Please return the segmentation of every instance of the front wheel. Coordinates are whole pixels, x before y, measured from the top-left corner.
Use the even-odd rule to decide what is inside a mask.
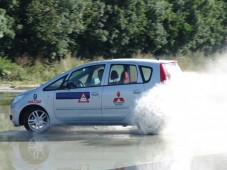
[[[24,127],[30,132],[37,132],[37,133],[45,131],[50,127],[50,120],[48,115],[46,111],[42,109],[38,108],[34,108],[29,110],[28,110],[25,115],[24,120]]]

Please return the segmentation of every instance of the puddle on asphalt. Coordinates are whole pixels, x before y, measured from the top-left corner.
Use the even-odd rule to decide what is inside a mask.
[[[61,127],[52,129],[46,133],[33,135],[28,133],[24,129],[0,132],[0,169],[74,169],[91,170],[123,169],[132,170],[136,169],[151,170],[164,170],[172,169],[177,170],[184,169],[188,170],[205,169],[216,169],[225,170],[221,167],[227,167],[226,159],[227,157],[227,148],[222,146],[227,142],[226,140],[218,141],[220,146],[210,143],[203,145],[199,143],[195,145],[194,141],[187,141],[171,136],[163,136],[159,135],[153,136],[142,136],[135,133],[132,129],[124,130],[119,129],[113,130],[102,128],[95,129],[90,127],[82,129],[79,127],[75,127],[70,130]]]

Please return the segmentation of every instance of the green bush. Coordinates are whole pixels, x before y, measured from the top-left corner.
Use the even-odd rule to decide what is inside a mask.
[[[25,79],[25,73],[24,69],[20,67],[20,66],[15,63],[13,63],[9,60],[0,57],[0,78],[3,80],[14,80],[21,81]]]
[[[2,58],[0,58],[0,77],[2,78],[7,74],[6,71],[5,66],[6,64],[4,63],[8,63],[6,62],[8,61]]]
[[[50,64],[47,64],[36,61],[34,65],[27,64],[27,65],[23,63],[22,64],[18,64],[4,58],[0,58],[0,79],[4,81],[5,82],[9,82],[19,84],[39,84],[44,82],[63,72],[83,63],[87,62],[89,60],[83,60],[75,58],[71,58],[70,56],[60,61],[56,61]]]

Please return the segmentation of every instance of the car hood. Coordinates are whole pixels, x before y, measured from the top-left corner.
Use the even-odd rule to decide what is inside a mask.
[[[31,93],[38,89],[40,86],[38,87],[36,87],[32,89],[24,91],[24,92],[18,94],[17,96],[30,94]]]

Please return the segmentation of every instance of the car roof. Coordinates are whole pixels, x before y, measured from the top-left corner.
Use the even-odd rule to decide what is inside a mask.
[[[43,84],[43,85],[52,83],[53,82],[63,75],[65,74],[65,75],[74,70],[77,69],[88,66],[98,64],[102,64],[113,63],[115,64],[119,62],[120,63],[124,62],[125,63],[134,64],[138,64],[138,63],[142,64],[146,64],[150,63],[157,64],[164,63],[162,64],[169,63],[177,63],[177,61],[173,60],[166,60],[150,59],[145,59],[133,58],[135,59],[129,58],[122,58],[120,59],[116,59],[102,60],[89,62],[82,64],[79,65],[66,71],[61,74],[56,76],[50,80]]]
[[[120,59],[113,59],[105,60],[95,61],[87,63],[87,64],[100,63],[98,64],[105,63],[109,63],[116,62],[114,63],[121,62],[136,63],[140,62],[147,63],[169,63],[178,62],[174,60],[166,60],[150,59],[143,59],[135,58],[133,59],[129,58],[131,59],[127,58],[122,58]]]
[[[149,64],[147,63],[157,64],[164,63],[162,64],[171,63],[175,63],[178,61],[172,60],[165,60],[151,59],[147,59],[131,58],[122,58],[118,59],[115,59],[101,60],[88,62],[77,66],[63,73],[67,73],[70,72],[75,69],[77,68],[77,69],[88,66],[92,65],[101,64],[106,64],[108,63],[113,64],[111,63],[117,64],[118,62],[122,64],[122,62],[129,64]]]

